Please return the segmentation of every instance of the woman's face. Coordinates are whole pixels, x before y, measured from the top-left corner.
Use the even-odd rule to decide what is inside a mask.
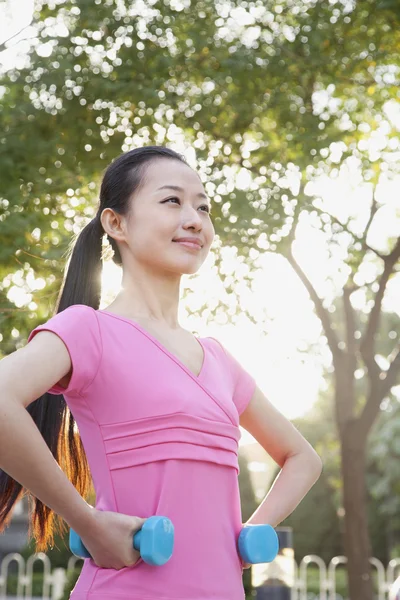
[[[195,273],[206,259],[215,234],[214,228],[209,214],[210,202],[205,193],[204,187],[197,173],[185,164],[177,160],[160,158],[152,161],[145,167],[144,182],[132,199],[130,212],[124,226],[125,236],[121,251],[123,262],[137,261],[156,271],[178,274],[188,274]],[[200,248],[189,247],[174,240],[183,237],[194,238],[202,243]]]

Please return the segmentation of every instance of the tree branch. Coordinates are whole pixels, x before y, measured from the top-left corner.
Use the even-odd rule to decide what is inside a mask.
[[[364,243],[363,245],[364,249],[369,250],[376,254],[380,259],[385,260],[385,255],[381,254],[380,252],[373,248],[365,242]]]
[[[322,323],[335,364],[342,356],[344,352],[340,350],[338,337],[332,327],[331,319],[329,313],[323,304],[312,284],[294,258],[291,248],[287,253],[286,258],[306,288],[315,306],[316,312]]]
[[[356,326],[355,313],[350,300],[350,297],[354,290],[352,287],[347,287],[345,286],[343,290],[343,302],[346,325],[346,342],[349,365],[351,369],[351,374],[353,375],[356,369],[357,363],[357,346],[355,338]]]
[[[378,208],[377,199],[376,201],[375,192],[376,188],[375,186],[373,197],[370,214],[363,236],[362,240],[363,250],[369,250],[376,254],[381,259],[385,260],[385,255],[383,255],[373,248],[367,243],[367,237],[373,220]]]
[[[336,217],[325,210],[321,208],[316,206],[313,203],[313,210],[315,210],[321,215],[327,215],[331,220],[333,222],[340,226],[340,227],[350,235],[354,237],[357,237],[355,233],[348,229],[348,223],[343,223]]]
[[[316,210],[320,215],[324,214],[328,216],[331,220],[333,222],[340,226],[342,229],[362,243],[364,250],[369,250],[376,254],[380,258],[384,260],[385,256],[380,253],[380,252],[373,248],[366,242],[366,238],[374,216],[377,210],[376,201],[373,201],[373,206],[363,237],[359,236],[349,229],[349,223],[343,223],[336,217],[325,210],[316,206],[313,203],[313,210]]]
[[[7,46],[6,44],[17,36],[30,26],[31,25],[29,22],[29,24],[23,27],[9,38],[0,43],[0,53],[10,48]]]
[[[396,264],[400,257],[400,236],[393,250],[389,255],[384,256],[384,269],[379,281],[379,286],[375,296],[375,301],[370,313],[368,323],[363,337],[360,344],[360,349],[363,359],[369,370],[372,374],[376,375],[379,369],[374,358],[374,340],[379,323],[383,298],[389,278],[393,271]]]
[[[372,381],[371,384],[370,391],[366,403],[360,416],[357,421],[356,428],[357,426],[358,433],[363,439],[367,438],[369,432],[379,413],[382,399],[377,387]]]
[[[359,419],[358,427],[361,434],[366,437],[379,413],[382,400],[389,394],[391,389],[396,383],[400,373],[400,345],[396,351],[395,356],[386,372],[379,369],[379,377],[371,382],[370,391],[367,402]],[[384,379],[381,377],[386,373]]]
[[[379,287],[375,298],[375,302],[371,312],[366,330],[360,345],[360,350],[364,361],[367,367],[370,384],[370,390],[367,401],[359,420],[359,425],[362,434],[367,435],[375,420],[379,412],[381,402],[390,391],[396,381],[400,371],[400,350],[399,348],[386,373],[380,368],[375,359],[375,336],[379,323],[383,298],[387,283],[392,272],[400,256],[400,237],[397,242],[392,252],[388,255],[384,257],[385,264],[384,269],[379,282]]]
[[[396,385],[398,378],[400,374],[400,346],[398,346],[393,359],[386,373],[385,378],[381,382],[381,394],[383,399],[389,394],[392,387]]]
[[[342,358],[343,354],[339,347],[339,340],[333,328],[329,313],[323,305],[323,303],[312,284],[293,256],[292,247],[295,236],[301,209],[299,201],[295,207],[294,219],[290,231],[287,237],[288,243],[283,254],[306,288],[314,304],[317,315],[320,319],[335,363]]]

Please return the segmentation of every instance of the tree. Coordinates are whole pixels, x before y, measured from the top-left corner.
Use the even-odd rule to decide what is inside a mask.
[[[400,447],[400,402],[395,400],[386,409],[381,416],[377,425],[374,429],[371,438],[371,442],[367,480],[369,488],[378,508],[380,517],[386,521],[387,525],[383,531],[388,549],[389,558],[394,558],[398,556],[400,545],[400,519],[399,486],[400,476],[399,469]]]
[[[243,268],[237,274],[222,275],[228,298],[202,311],[208,319],[231,304],[241,278],[250,284],[257,259],[264,251],[281,253],[289,262],[310,294],[330,349],[334,373],[336,419],[340,433],[345,511],[345,544],[349,562],[351,600],[372,600],[364,475],[366,442],[382,401],[396,381],[399,368],[398,337],[393,337],[388,369],[377,362],[375,345],[386,287],[398,268],[400,241],[393,236],[382,250],[370,246],[369,231],[389,199],[378,195],[380,181],[396,176],[396,131],[386,112],[387,104],[399,98],[397,77],[399,37],[398,16],[391,3],[360,0],[356,3],[285,0],[274,2],[200,0],[193,11],[190,0],[147,3],[145,11],[140,3],[111,2],[98,4],[83,0],[54,5],[38,1],[35,17],[36,34],[25,62],[2,75],[3,95],[1,99],[0,176],[2,183],[2,235],[0,251],[0,302],[2,309],[3,355],[26,342],[22,332],[33,329],[32,321],[45,319],[54,303],[62,278],[64,254],[72,233],[91,215],[100,173],[117,154],[142,143],[171,143],[179,133],[187,146],[195,148],[198,171],[208,180],[207,191],[214,202],[214,223],[217,231],[216,266],[222,265],[218,244],[237,246]],[[307,219],[325,236],[330,257],[344,247],[343,273],[347,276],[337,294],[342,300],[346,318],[342,338],[332,325],[328,298],[323,298],[297,259],[296,234]],[[347,168],[360,172],[360,183],[370,186],[370,212],[362,231],[351,216],[343,220],[319,198],[312,185],[322,175],[333,178]],[[366,323],[356,323],[353,304],[357,289],[366,292]],[[355,395],[355,374],[362,366],[370,386],[366,398]],[[364,262],[376,262],[376,278],[362,280]],[[14,301],[13,288],[23,287],[27,298],[23,304]],[[377,151],[372,142],[384,127],[384,140]],[[45,291],[35,288],[34,279],[46,282]],[[236,312],[244,311],[237,299]]]
[[[336,426],[332,400],[334,395],[333,378],[326,372],[326,379],[329,383],[326,390],[320,392],[319,398],[312,408],[301,417],[294,419],[293,423],[323,458],[324,470],[319,480],[292,514],[282,524],[293,527],[295,553],[298,563],[306,554],[316,554],[321,556],[327,564],[333,557],[344,553],[342,537],[343,485],[340,466],[340,444]],[[398,408],[398,401],[394,398],[387,409],[382,411],[376,423],[369,443],[367,459],[367,504],[368,522],[373,556],[386,563],[390,560],[390,547],[398,540],[400,507],[396,490],[399,478],[398,457],[395,432],[399,429]],[[357,396],[362,395],[367,382],[362,378],[357,381]],[[384,319],[390,327],[390,315]],[[385,346],[385,337],[381,335],[380,341]],[[337,311],[334,318],[338,320]]]

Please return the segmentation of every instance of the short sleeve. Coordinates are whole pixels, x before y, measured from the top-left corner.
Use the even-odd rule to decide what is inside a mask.
[[[96,312],[91,306],[77,304],[69,307],[51,317],[48,321],[32,330],[28,338],[28,344],[39,331],[47,330],[57,334],[64,343],[70,355],[72,366],[72,373],[66,389],[57,383],[47,391],[52,394],[81,395],[95,377],[99,368],[102,352],[101,336]]]
[[[211,338],[216,340],[221,347],[225,354],[233,382],[233,401],[238,411],[239,416],[241,415],[247,406],[251,399],[255,390],[256,384],[256,380],[226,348],[215,338]]]

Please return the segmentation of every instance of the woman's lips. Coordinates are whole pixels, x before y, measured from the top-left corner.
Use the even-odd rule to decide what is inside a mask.
[[[201,248],[202,247],[198,244],[196,243],[176,241],[174,242],[177,243],[183,246],[196,250],[200,250]]]

